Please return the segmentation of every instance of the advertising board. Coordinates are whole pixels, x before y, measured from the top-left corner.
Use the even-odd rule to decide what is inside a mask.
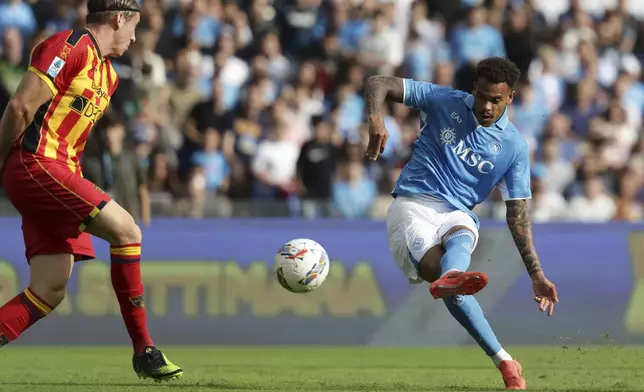
[[[442,302],[432,300],[425,284],[409,285],[389,255],[384,222],[324,220],[200,220],[160,219],[144,231],[143,270],[150,330],[155,340],[164,344],[275,344],[428,345],[455,345],[472,343],[468,336],[449,315]],[[489,286],[477,296],[491,323],[504,344],[644,344],[644,226],[622,224],[582,225],[568,224],[535,226],[535,235],[541,258],[549,277],[557,284],[561,302],[550,319],[539,312],[532,298],[531,285],[505,225],[483,223],[479,245],[474,253],[472,268],[486,272],[490,278]],[[108,246],[100,240],[94,240],[99,260],[78,263],[69,285],[67,298],[50,317],[41,321],[21,338],[21,344],[123,344],[128,342],[109,280]],[[318,291],[305,295],[286,292],[275,282],[271,258],[283,242],[298,237],[312,238],[324,245],[331,257],[331,270],[327,281]],[[28,266],[25,261],[19,219],[3,217],[0,222],[0,301],[4,302],[21,290],[28,282]]]

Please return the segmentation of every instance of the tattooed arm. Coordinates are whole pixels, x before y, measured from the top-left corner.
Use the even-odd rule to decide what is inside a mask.
[[[555,305],[558,302],[558,296],[556,288],[554,284],[546,278],[541,266],[535,247],[533,237],[532,226],[528,214],[527,199],[521,199],[519,200],[510,200],[506,201],[507,210],[506,217],[507,222],[515,243],[527,270],[531,277],[534,294],[534,299],[539,305],[540,312],[546,312],[550,317],[553,313]]]
[[[376,115],[382,115],[383,106],[387,98],[399,103],[403,103],[404,97],[404,80],[396,77],[380,76],[372,76],[366,80],[365,89],[365,97],[368,114],[369,116]]]
[[[532,279],[543,276],[543,271],[535,247],[533,237],[532,226],[528,212],[527,200],[522,199],[520,200],[512,200],[506,201],[507,212],[506,213],[506,218],[508,226],[518,250],[528,272]]]
[[[386,129],[384,120],[383,107],[387,98],[399,103],[403,103],[405,89],[404,84],[404,80],[400,78],[383,76],[374,76],[367,79],[365,86],[365,99],[367,108],[369,125],[369,143],[367,149],[366,156],[372,160],[376,160],[380,154],[384,152],[388,137],[388,133]]]

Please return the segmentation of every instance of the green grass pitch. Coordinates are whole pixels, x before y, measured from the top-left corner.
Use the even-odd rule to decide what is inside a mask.
[[[187,391],[388,391],[491,391],[504,389],[501,378],[488,359],[476,348],[438,348],[416,349],[382,348],[300,347],[215,347],[209,348],[161,347],[171,360],[185,369],[182,379],[160,384],[139,380],[132,371],[130,350],[125,347],[12,347],[0,349],[0,391],[58,392]],[[509,351],[522,362],[529,389],[544,391],[644,391],[644,347],[553,347],[549,348],[509,347]]]

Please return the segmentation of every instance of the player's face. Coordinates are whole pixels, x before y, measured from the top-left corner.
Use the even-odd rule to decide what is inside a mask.
[[[506,83],[492,83],[483,78],[475,81],[473,94],[475,98],[475,114],[480,124],[487,127],[493,124],[502,116],[507,105],[511,104],[515,95],[515,91]]]
[[[115,33],[115,41],[114,45],[115,49],[115,56],[121,56],[128,49],[131,44],[135,42],[135,31],[140,19],[140,13],[136,13],[129,17],[125,17],[125,14],[120,14],[118,22],[119,26]]]

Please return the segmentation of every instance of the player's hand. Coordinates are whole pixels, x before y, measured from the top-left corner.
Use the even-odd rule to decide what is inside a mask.
[[[368,158],[375,161],[380,154],[384,152],[388,138],[388,133],[385,126],[383,115],[369,115],[369,141],[366,154]]]
[[[547,312],[548,316],[553,315],[555,304],[559,302],[555,285],[545,277],[544,273],[540,273],[532,280],[533,290],[535,295],[534,299],[539,305],[540,312]]]

